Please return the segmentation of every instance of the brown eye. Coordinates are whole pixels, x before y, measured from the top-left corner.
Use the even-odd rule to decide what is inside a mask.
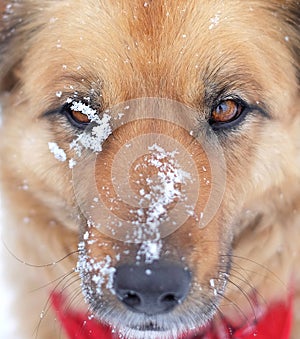
[[[90,122],[90,120],[87,115],[79,111],[71,110],[70,113],[71,118],[75,121],[80,124],[89,124]]]
[[[230,122],[238,118],[241,114],[244,108],[245,107],[241,104],[231,99],[221,101],[218,105],[212,112],[211,114],[210,121],[212,123],[225,123]]]
[[[79,106],[79,109],[72,109],[73,107],[68,104],[62,108],[62,112],[67,118],[70,123],[75,127],[80,129],[84,129],[90,124],[91,120],[88,115],[82,112]],[[71,104],[74,105],[74,103]]]

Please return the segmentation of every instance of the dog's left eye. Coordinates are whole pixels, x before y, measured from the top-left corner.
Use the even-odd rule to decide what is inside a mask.
[[[210,117],[210,124],[213,125],[215,124],[220,125],[228,123],[234,121],[241,116],[242,113],[245,107],[244,105],[232,99],[226,99],[228,100],[221,101],[212,111]]]

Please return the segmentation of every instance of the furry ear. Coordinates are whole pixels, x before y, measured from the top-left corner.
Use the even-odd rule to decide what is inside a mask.
[[[11,49],[13,37],[14,37],[17,24],[17,20],[14,11],[14,2],[9,3],[5,0],[0,0],[0,14],[1,18],[0,23],[0,92],[5,91],[9,91],[13,87],[16,82],[14,74],[14,68],[20,60],[20,55],[15,51]]]
[[[15,86],[18,81],[17,73],[17,69],[23,58],[26,48],[26,43],[29,36],[26,27],[31,17],[31,9],[30,11],[31,4],[35,1],[17,0],[0,0],[0,92],[9,91]]]
[[[299,87],[300,85],[300,1],[296,0],[291,1],[286,1],[286,3],[281,6],[281,14],[284,20],[288,24],[287,41],[288,43],[294,58],[294,64],[296,69]]]

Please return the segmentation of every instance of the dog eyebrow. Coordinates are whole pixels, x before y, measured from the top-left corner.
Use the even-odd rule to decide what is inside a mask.
[[[229,98],[234,98],[242,100],[246,103],[250,109],[260,112],[265,117],[270,119],[272,118],[270,105],[266,101],[264,98],[264,89],[251,72],[244,64],[236,67],[234,73],[230,57],[227,61],[225,57],[217,66],[208,68],[209,66],[205,69],[202,76],[204,87],[204,95],[203,99],[206,107],[213,107],[216,103]]]
[[[68,99],[72,99],[72,101],[80,101],[88,104],[95,109],[100,112],[104,109],[103,100],[100,88],[91,82],[89,82],[91,87],[84,83],[84,88],[77,90],[76,89],[77,86],[70,86],[70,88],[66,88],[64,85],[64,91],[57,91],[55,95],[48,95],[48,99],[44,101],[48,103],[48,108],[45,112],[40,115],[43,116],[50,116],[48,115],[59,113],[60,109],[66,104]],[[70,83],[77,84],[75,77],[68,76],[62,80],[62,78],[59,83],[66,83],[66,79],[72,79],[72,82],[67,82]]]

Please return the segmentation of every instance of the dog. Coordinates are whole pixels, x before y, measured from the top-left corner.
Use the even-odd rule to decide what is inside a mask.
[[[18,324],[17,334],[23,338],[126,338],[130,339],[179,338],[298,338],[300,331],[300,145],[299,49],[300,2],[296,0],[204,1],[125,1],[94,0],[78,1],[5,1],[1,3],[0,82],[3,119],[1,134],[1,163],[3,202],[3,242],[6,248],[5,275],[15,295],[12,313]]]

